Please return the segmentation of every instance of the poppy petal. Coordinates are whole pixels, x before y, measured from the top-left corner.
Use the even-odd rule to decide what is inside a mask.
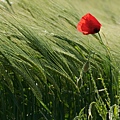
[[[101,27],[101,25],[97,19],[92,15],[89,13],[88,13],[82,17],[79,22],[77,26],[77,30],[81,32],[86,35],[90,34],[94,34],[99,32]]]

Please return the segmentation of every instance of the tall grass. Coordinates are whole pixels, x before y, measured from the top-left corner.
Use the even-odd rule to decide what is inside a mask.
[[[85,1],[74,1],[36,0],[32,1],[24,0],[12,1],[5,0],[7,1],[0,1],[0,51],[0,93],[1,97],[0,102],[0,118],[3,120],[73,120],[97,120],[102,119],[119,120],[119,62],[120,58],[119,54],[119,50],[116,46],[120,42],[116,32],[113,34],[108,34],[107,30],[113,32],[113,27],[116,27],[119,31],[118,24],[118,18],[115,17],[119,14],[114,11],[117,4],[113,6],[112,1],[98,2],[100,7],[96,6],[96,1],[92,0],[92,6],[90,6],[91,2]],[[80,18],[85,12],[92,12],[99,18],[103,26],[101,34],[104,44],[103,46],[95,36],[84,36],[76,30],[76,26]],[[109,13],[110,9],[110,4],[113,8],[113,12]],[[110,55],[105,49],[108,48]],[[109,4],[109,9],[105,9]],[[110,17],[108,24],[107,20]],[[115,44],[113,45],[114,41],[111,40],[115,40]],[[105,14],[109,15],[104,17]],[[96,11],[94,10],[98,7]]]

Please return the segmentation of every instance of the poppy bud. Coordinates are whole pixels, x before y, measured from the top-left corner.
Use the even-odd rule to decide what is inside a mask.
[[[86,72],[89,70],[89,69],[90,64],[88,60],[84,65],[83,67],[83,71]]]

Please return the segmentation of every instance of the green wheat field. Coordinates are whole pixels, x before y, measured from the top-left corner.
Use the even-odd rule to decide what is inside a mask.
[[[118,0],[95,0],[22,0],[0,0],[0,120],[120,120],[120,76],[119,72],[120,70],[120,1]],[[100,32],[101,37],[103,41],[103,44],[100,43],[98,34],[92,35],[84,35],[77,30],[76,27],[81,17],[87,13],[91,13],[97,18],[102,25]]]

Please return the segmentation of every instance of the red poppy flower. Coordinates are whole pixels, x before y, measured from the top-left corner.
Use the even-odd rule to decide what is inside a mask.
[[[93,34],[98,33],[100,30],[101,26],[102,26],[99,22],[94,16],[89,13],[88,13],[82,17],[79,22],[77,26],[78,31],[82,32],[84,35]]]

